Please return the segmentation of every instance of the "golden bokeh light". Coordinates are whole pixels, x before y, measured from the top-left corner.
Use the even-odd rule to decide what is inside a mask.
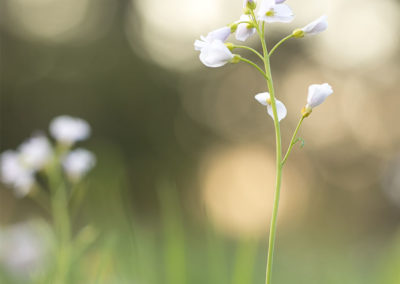
[[[274,190],[275,168],[274,155],[266,150],[260,145],[245,145],[213,149],[206,155],[200,172],[202,192],[207,212],[209,216],[219,229],[229,234],[257,237],[266,233],[269,227],[269,221],[271,216]],[[308,175],[306,166],[300,174],[288,168],[285,173],[283,182],[280,209],[280,222],[285,222],[299,218],[307,202],[309,184],[306,180]]]

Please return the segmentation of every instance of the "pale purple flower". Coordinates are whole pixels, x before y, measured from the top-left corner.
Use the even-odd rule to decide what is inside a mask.
[[[293,13],[289,6],[285,4],[282,4],[283,1],[270,0],[263,0],[257,14],[259,20],[264,21],[269,23],[276,22],[281,22],[288,23],[292,21],[294,17]]]
[[[210,43],[206,43],[203,47],[200,52],[200,56],[199,57],[202,63],[208,67],[213,67],[211,68],[220,67],[231,61],[234,57],[234,56],[228,48],[222,41],[217,39],[218,40],[215,40]]]
[[[249,24],[247,23],[240,23],[237,28],[236,33],[236,39],[240,41],[245,41],[256,32],[256,29]],[[251,21],[250,17],[247,15],[242,15],[240,18],[239,22],[242,21]]]
[[[324,31],[325,30],[326,30],[328,26],[327,17],[328,16],[324,15],[322,16],[316,20],[310,23],[301,29],[306,35],[314,35]]]
[[[270,94],[267,92],[263,92],[265,93],[260,93],[256,95],[255,94],[255,99],[261,104],[265,106],[267,106],[267,111],[270,116],[274,119],[273,110],[271,104],[270,98]],[[275,99],[277,111],[278,121],[280,121],[284,118],[285,118],[287,114],[287,110],[284,104],[280,101],[276,99]]]
[[[202,36],[201,35],[200,40],[196,40],[194,44],[195,51],[196,50],[201,52],[202,48],[211,43],[215,40],[219,40],[223,42],[225,42],[228,38],[231,33],[231,28],[227,26],[226,27],[220,28],[209,33],[206,37]]]

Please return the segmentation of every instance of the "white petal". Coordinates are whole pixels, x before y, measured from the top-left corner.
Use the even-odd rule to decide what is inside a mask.
[[[226,27],[221,28],[213,31],[208,34],[206,38],[206,41],[211,42],[215,40],[219,40],[223,42],[225,42],[231,33],[231,28],[226,26]]]
[[[68,176],[73,180],[79,180],[88,172],[93,168],[96,162],[95,156],[90,151],[80,148],[71,152],[64,158],[63,162],[63,166]]]
[[[265,106],[268,106],[268,102],[267,102],[270,98],[270,94],[267,92],[263,92],[265,93],[260,93],[256,95],[255,94],[255,99],[261,104]]]
[[[306,34],[310,35],[314,35],[319,33],[322,32],[327,29],[328,25],[327,18],[328,17],[324,15],[302,28],[302,31]]]
[[[39,170],[43,168],[45,164],[49,162],[52,156],[52,148],[48,139],[44,136],[36,136],[38,137],[33,137],[23,143],[19,148],[20,158],[19,156],[21,162],[26,168],[34,170]]]
[[[277,111],[278,121],[280,121],[284,118],[285,118],[287,114],[287,110],[285,106],[281,101],[277,100],[276,99],[276,103]],[[269,105],[267,107],[267,111],[269,115],[273,118],[274,118],[272,107],[273,106]]]
[[[196,51],[200,51],[206,44],[206,42],[201,40],[195,40],[194,44],[194,48]]]
[[[276,5],[277,4],[280,4],[286,1],[287,0],[275,0]]]
[[[33,171],[24,167],[21,162],[19,153],[12,151],[7,151],[0,155],[0,173],[1,181],[10,186],[13,187],[14,191],[17,197],[22,197],[26,195],[30,190],[34,182]]]
[[[76,118],[68,116],[59,116],[52,120],[50,124],[50,132],[53,137],[58,141],[62,143],[68,144],[72,144],[78,141],[87,139],[90,134],[90,127],[88,123],[80,118]]]
[[[265,21],[269,23],[276,22],[281,22],[288,23],[292,21],[294,17],[293,13],[289,6],[285,4],[275,4],[275,0],[265,0],[262,4],[258,13],[258,16],[259,20]],[[268,11],[272,13],[271,17],[267,15]]]
[[[333,93],[332,87],[329,84],[325,83],[323,84],[316,84],[310,85],[308,90],[307,107],[313,108],[323,103],[327,97]]]
[[[229,62],[234,56],[233,55],[223,42],[219,40],[214,40],[213,42],[208,44],[204,47],[202,49],[199,57],[202,63],[208,67],[212,67],[213,68],[222,66]]]

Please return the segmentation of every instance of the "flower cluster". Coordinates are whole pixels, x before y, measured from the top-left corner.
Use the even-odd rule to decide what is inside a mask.
[[[89,150],[81,149],[71,150],[73,145],[77,142],[88,138],[90,134],[90,127],[88,123],[81,119],[68,116],[58,116],[50,124],[50,133],[56,142],[55,147],[46,136],[42,134],[33,136],[21,144],[17,150],[7,150],[0,155],[0,178],[3,183],[13,188],[15,193],[18,197],[22,197],[28,194],[35,184],[37,173],[48,170],[54,162],[60,162],[66,176],[73,182],[77,182],[89,171],[93,168],[96,162],[95,156]]]
[[[265,23],[272,23],[276,22],[289,23],[294,19],[294,14],[291,8],[285,3],[285,0],[263,0],[258,3],[254,0],[243,0],[244,13],[238,20],[227,26],[215,30],[195,41],[194,46],[195,50],[200,52],[199,58],[202,63],[208,67],[214,68],[223,66],[228,63],[236,63],[243,61],[251,64],[261,70],[257,65],[242,57],[238,54],[233,53],[234,48],[245,48],[250,49],[260,57],[263,57],[258,52],[250,48],[233,44],[227,41],[230,35],[234,33],[236,40],[244,42],[258,31],[259,37],[264,37],[263,33]],[[319,85],[311,85],[309,88],[308,100],[306,105],[302,111],[303,116],[307,117],[311,112],[314,107],[320,104],[333,92],[331,87],[327,83]],[[324,15],[302,28],[298,28],[276,45],[277,47],[289,38],[301,38],[308,35],[315,35],[327,29],[327,17]],[[267,107],[267,112],[272,118],[274,117],[273,110],[269,93],[265,92],[256,95],[255,99],[263,105]],[[287,111],[284,104],[280,101],[276,99],[276,109],[278,120],[285,118]],[[264,57],[270,57],[276,48],[273,48],[269,54],[264,54]]]

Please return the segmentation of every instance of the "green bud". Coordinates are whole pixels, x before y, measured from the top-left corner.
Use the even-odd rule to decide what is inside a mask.
[[[256,2],[254,1],[247,1],[247,8],[252,10],[256,9]]]
[[[237,30],[238,24],[234,23],[230,24],[229,26],[231,30],[231,33],[233,33]]]
[[[252,10],[249,8],[248,7],[244,8],[244,11],[243,11],[245,15],[250,15]]]
[[[292,34],[295,38],[303,38],[305,34],[303,30],[299,29],[295,29]]]
[[[233,43],[228,42],[226,43],[225,44],[230,51],[232,51],[235,47]]]
[[[231,63],[235,64],[240,62],[241,60],[241,56],[237,54],[236,53],[232,59],[231,59],[230,63]]]

